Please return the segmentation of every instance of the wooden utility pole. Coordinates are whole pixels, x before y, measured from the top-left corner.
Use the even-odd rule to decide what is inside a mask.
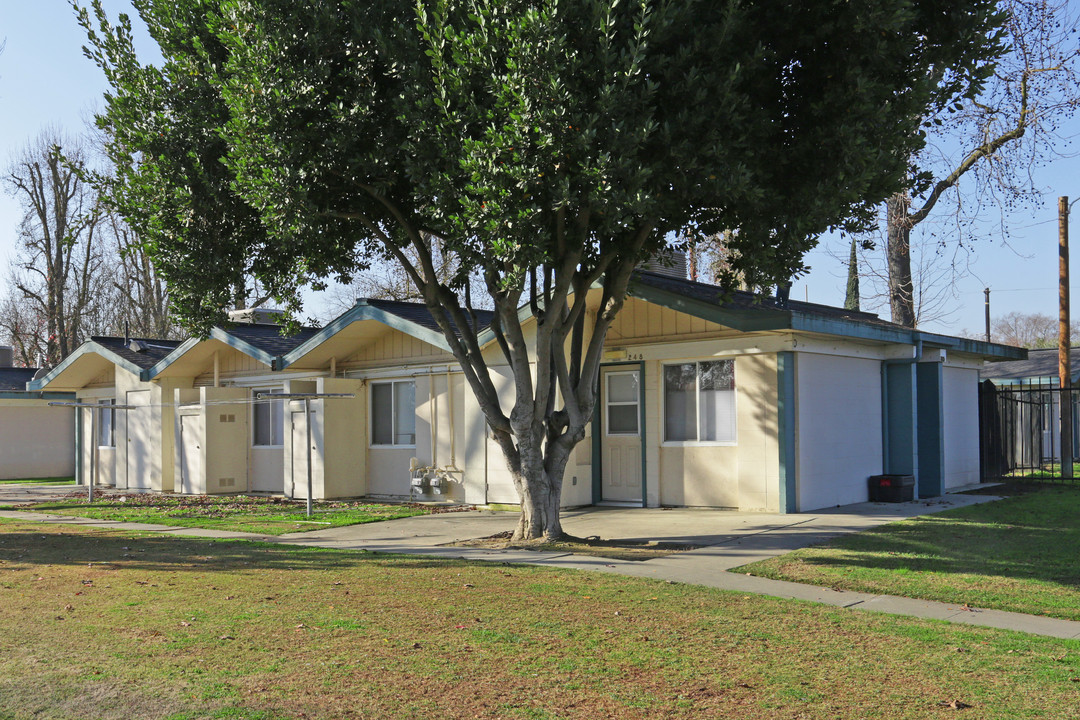
[[[1059,201],[1059,366],[1061,453],[1061,470],[1063,478],[1073,478],[1072,417],[1072,396],[1070,390],[1071,371],[1070,358],[1070,319],[1068,223],[1069,205],[1067,196],[1060,196]]]

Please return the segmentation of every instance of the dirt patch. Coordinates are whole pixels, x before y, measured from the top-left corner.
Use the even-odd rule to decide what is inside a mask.
[[[655,541],[615,540],[606,540],[596,537],[581,538],[568,535],[558,541],[533,541],[511,542],[512,532],[506,531],[485,537],[449,543],[448,546],[501,549],[527,550],[541,552],[561,552],[630,561],[643,561],[666,556],[699,548],[701,545]]]

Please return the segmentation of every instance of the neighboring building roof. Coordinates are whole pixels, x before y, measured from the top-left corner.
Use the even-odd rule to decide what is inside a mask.
[[[0,367],[0,392],[21,392],[26,391],[26,383],[32,381],[38,370],[37,368]]]
[[[980,380],[1013,380],[1047,378],[1058,380],[1058,349],[1054,348],[1047,349],[1028,350],[1027,359],[1002,362],[997,363],[980,370]],[[1071,348],[1070,355],[1071,378],[1076,379],[1080,373],[1080,348]]]

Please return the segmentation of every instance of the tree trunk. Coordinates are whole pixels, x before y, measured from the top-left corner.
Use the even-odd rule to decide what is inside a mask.
[[[538,539],[557,540],[564,535],[561,525],[560,508],[562,479],[570,453],[562,448],[563,443],[554,443],[546,447],[546,454],[537,450],[520,449],[520,468],[511,470],[521,498],[521,515],[511,541],[534,540]]]
[[[889,275],[889,291],[892,321],[905,327],[914,328],[916,324],[910,250],[910,240],[911,222],[909,216],[910,201],[904,194],[898,193],[890,197],[887,202],[887,252]]]

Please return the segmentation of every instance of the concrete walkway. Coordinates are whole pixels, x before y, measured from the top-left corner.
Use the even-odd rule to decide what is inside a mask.
[[[701,545],[696,549],[646,561],[626,561],[561,553],[452,547],[446,543],[488,536],[514,528],[516,513],[477,510],[432,515],[279,536],[130,523],[106,522],[28,512],[0,512],[0,517],[32,521],[157,532],[179,536],[247,539],[301,546],[409,554],[578,569],[707,586],[725,590],[816,602],[839,607],[1012,630],[1059,638],[1080,638],[1080,623],[995,610],[971,609],[950,604],[899,597],[843,591],[728,572],[731,568],[899,519],[999,499],[991,496],[949,495],[942,498],[898,504],[867,503],[794,515],[759,514],[697,509],[586,508],[563,513],[563,528],[572,535],[631,540],[654,540]],[[0,504],[13,502],[0,490]]]

